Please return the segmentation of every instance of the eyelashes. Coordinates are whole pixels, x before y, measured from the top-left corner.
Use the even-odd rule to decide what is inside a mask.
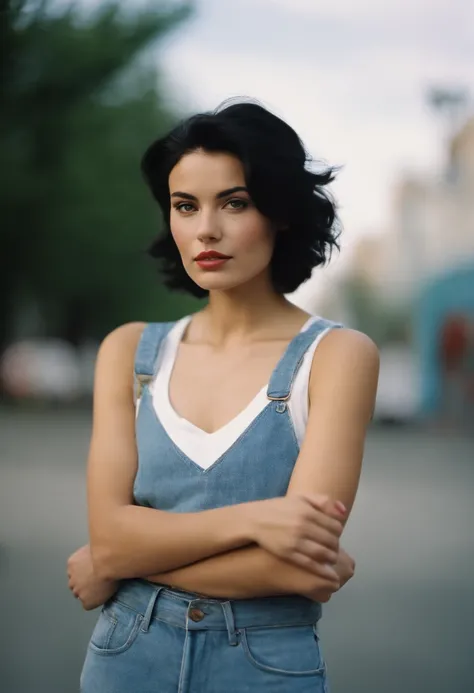
[[[249,206],[249,202],[240,198],[236,198],[229,200],[227,204],[226,202],[226,206],[228,205],[232,205],[232,203],[237,203],[241,206],[236,207],[232,207],[232,209],[244,209],[248,207]]]
[[[194,206],[190,203],[181,202],[179,203],[174,203],[173,206],[176,210],[181,211],[179,212],[187,213],[194,210]],[[190,210],[188,209],[189,210],[184,209],[187,207],[191,208]]]
[[[224,208],[229,207],[234,211],[240,211],[249,208],[250,202],[241,198],[232,198],[225,203]],[[197,210],[194,204],[190,202],[176,202],[178,203],[173,203],[173,207],[178,211],[185,215],[189,214]]]

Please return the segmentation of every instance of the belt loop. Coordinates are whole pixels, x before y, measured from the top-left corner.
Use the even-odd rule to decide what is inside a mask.
[[[221,603],[227,628],[229,640],[229,644],[232,646],[238,645],[238,634],[235,627],[234,615],[232,610],[231,601],[227,601]]]
[[[141,626],[141,630],[144,632],[148,632],[153,612],[156,601],[159,595],[164,588],[165,587],[161,586],[153,589],[153,593],[149,601]]]

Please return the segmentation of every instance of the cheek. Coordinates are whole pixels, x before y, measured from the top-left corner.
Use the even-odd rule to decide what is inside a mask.
[[[241,248],[246,252],[250,252],[259,256],[267,256],[272,254],[275,240],[274,235],[269,226],[262,224],[261,219],[259,222],[252,226],[247,227],[246,232],[242,235],[241,242]]]
[[[185,252],[188,242],[187,238],[186,227],[180,219],[175,219],[171,218],[170,223],[171,234],[176,245],[178,249],[181,254]]]

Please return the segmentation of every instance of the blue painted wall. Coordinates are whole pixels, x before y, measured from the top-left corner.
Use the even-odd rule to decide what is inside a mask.
[[[448,317],[454,314],[462,314],[474,321],[474,265],[460,268],[438,277],[423,289],[414,310],[414,334],[416,345],[420,359],[421,377],[421,390],[420,415],[432,415],[439,409],[441,402],[442,371],[438,356],[438,352],[442,327]]]

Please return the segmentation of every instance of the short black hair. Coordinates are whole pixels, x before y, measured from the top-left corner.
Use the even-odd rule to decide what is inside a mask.
[[[170,288],[187,291],[198,298],[204,297],[208,292],[197,285],[185,271],[170,229],[170,195],[168,179],[171,171],[184,155],[199,150],[230,153],[242,162],[247,187],[251,198],[257,209],[278,227],[271,264],[271,275],[274,288],[280,294],[290,293],[311,276],[312,269],[327,262],[334,247],[339,248],[338,241],[340,227],[333,198],[324,187],[333,181],[336,168],[325,167],[317,172],[308,168],[312,162],[296,132],[284,121],[256,102],[227,102],[214,111],[194,115],[181,122],[168,134],[150,145],[143,157],[141,166],[145,179],[161,209],[165,225],[164,233],[150,246],[149,253],[159,260],[165,283]]]

